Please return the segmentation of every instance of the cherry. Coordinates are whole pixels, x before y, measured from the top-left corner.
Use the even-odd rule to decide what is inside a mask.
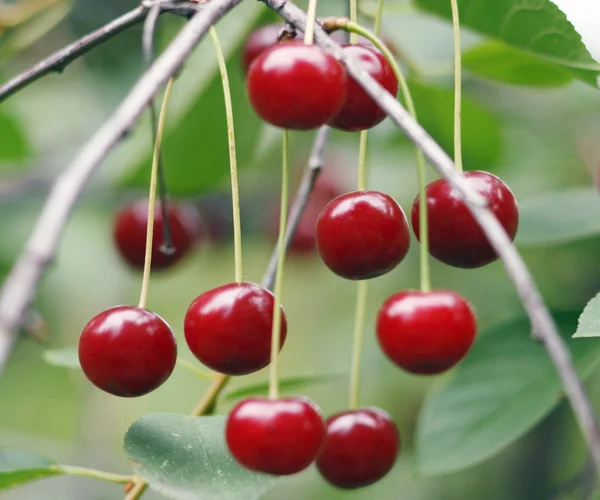
[[[170,327],[160,316],[143,308],[131,306],[117,306],[104,311],[92,318],[83,329],[79,342],[78,350],[79,360],[84,373],[89,380],[99,388],[115,396],[128,397],[142,396],[156,389],[168,379],[175,366],[177,355],[176,339]]]
[[[328,268],[341,277],[356,280],[372,278],[385,274],[397,266],[407,254],[410,244],[410,238],[407,220],[401,208],[395,200],[388,195],[375,191],[355,191],[340,196],[331,201],[322,211],[317,222],[317,248],[322,259]]]
[[[286,41],[271,47],[257,56],[250,68],[247,77],[247,87],[250,101],[258,115],[266,121],[280,128],[303,130],[314,129],[326,123],[334,117],[343,106],[346,96],[346,74],[344,69],[334,57],[315,45],[306,45],[298,41]]]
[[[192,302],[185,315],[184,324],[185,338],[192,353],[206,366],[221,373],[232,375],[241,375],[254,372],[268,365],[270,361],[270,356],[274,302],[274,296],[270,291],[255,284],[245,282],[228,284],[203,293]],[[281,347],[285,341],[287,330],[285,314],[282,307]]]
[[[156,205],[154,217],[154,228],[152,246],[152,270],[158,270],[165,269],[172,266],[188,253],[201,237],[201,222],[198,213],[192,205],[170,201],[168,205],[168,212],[174,253],[170,254],[166,253],[160,248],[164,245],[162,212],[159,201]],[[144,264],[148,215],[148,200],[142,199],[123,207],[117,215],[114,226],[114,239],[118,250],[125,261],[135,268],[143,269]]]
[[[449,265],[461,268],[477,268],[495,261],[498,257],[486,236],[460,196],[459,192],[443,178],[428,185],[426,191],[428,214],[429,251],[433,257]],[[478,171],[471,171],[464,174],[468,183],[487,200],[489,208],[498,219],[510,238],[514,240],[518,226],[518,207],[513,193],[499,178],[489,173]],[[418,240],[420,238],[419,219],[419,197],[417,196],[412,208],[411,218],[413,229]]]
[[[475,338],[476,330],[476,318],[471,305],[461,296],[451,291],[437,290],[428,292],[404,291],[391,296],[380,308],[377,319],[377,337],[382,350],[395,364],[407,371],[416,374],[437,374],[448,370],[460,361],[469,350]]]
[[[351,410],[334,415],[326,421],[326,431],[325,444],[316,462],[319,471],[324,478],[331,483],[341,488],[350,489],[363,487],[376,482],[382,478],[390,471],[394,464],[399,450],[400,442],[399,434],[395,424],[388,413],[378,408],[370,407],[359,409]]]
[[[311,401],[302,397],[291,397],[273,400],[262,398],[249,398],[238,403],[231,412],[227,420],[225,433],[227,444],[232,455],[239,463],[251,470],[276,475],[288,475],[297,473],[309,466],[316,458],[322,446],[325,434],[325,427],[319,408]]]
[[[245,74],[247,72],[251,64],[258,55],[268,48],[276,44],[284,26],[280,24],[269,24],[260,27],[253,31],[245,41],[242,52],[242,66]]]
[[[385,119],[386,114],[352,77],[347,77],[347,95],[345,104],[334,118],[330,121],[329,125],[340,130],[351,131],[365,130],[373,127]],[[343,46],[343,50],[346,55],[353,58],[360,63],[361,67],[385,89],[395,97],[398,90],[398,82],[391,66],[382,53],[370,44],[347,44]]]

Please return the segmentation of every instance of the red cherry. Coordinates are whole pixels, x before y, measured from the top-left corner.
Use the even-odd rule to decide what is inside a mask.
[[[334,57],[315,45],[308,45],[295,41],[286,41],[278,44],[262,52],[254,61],[249,70],[247,77],[247,86],[250,101],[258,115],[266,121],[280,128],[303,130],[314,129],[326,123],[338,113],[345,101],[346,95],[346,74],[344,69]]]
[[[154,228],[152,246],[152,270],[159,270],[168,268],[180,260],[184,255],[188,253],[201,237],[201,223],[198,212],[190,205],[170,201],[168,205],[168,212],[174,253],[167,254],[161,250],[164,243],[163,232],[163,220],[160,202],[156,203],[154,218]],[[143,269],[144,263],[148,214],[148,200],[140,200],[122,208],[117,215],[114,227],[114,239],[118,250],[125,261],[135,268]]]
[[[242,51],[242,64],[244,72],[246,74],[254,59],[261,53],[268,48],[276,44],[279,36],[283,32],[284,26],[280,24],[269,24],[260,27],[253,31],[247,38]]]
[[[142,396],[156,389],[168,379],[175,366],[177,355],[176,339],[169,325],[157,314],[142,308],[131,306],[117,306],[104,311],[92,318],[83,329],[79,342],[78,353],[81,366],[86,377],[99,388],[115,396],[128,397]]]
[[[393,467],[399,450],[400,440],[397,428],[390,415],[379,408],[369,407],[339,413],[329,418],[326,423],[326,434],[324,446],[317,460],[317,467],[322,476],[331,483],[341,488],[350,489],[363,487],[376,482],[385,476]]]
[[[242,375],[254,372],[268,365],[270,361],[274,296],[270,291],[252,283],[232,283],[213,289],[202,294],[193,301],[187,310],[184,321],[185,338],[192,353],[206,366],[221,373],[232,375]],[[282,306],[281,339],[281,347],[285,341],[287,330],[286,318]]]
[[[377,277],[390,271],[398,265],[407,254],[410,244],[410,238],[407,220],[401,208],[395,200],[386,194],[374,191],[356,191],[339,196],[332,201],[322,210],[317,223],[317,247],[320,255],[327,267],[339,276],[349,279],[359,280]]]
[[[351,131],[365,130],[373,127],[385,119],[386,114],[352,77],[347,77],[347,93],[346,102],[337,115],[330,121],[329,125],[340,130]],[[347,44],[342,47],[345,54],[359,62],[362,68],[386,90],[396,97],[398,89],[398,82],[392,68],[382,53],[370,44]]]
[[[443,178],[428,185],[426,189],[428,216],[429,251],[433,257],[449,265],[461,268],[478,268],[496,260],[498,256],[457,191]],[[517,203],[511,190],[497,177],[489,173],[478,171],[471,171],[464,174],[469,184],[487,200],[489,208],[499,220],[511,239],[516,235],[519,217]],[[417,196],[412,208],[411,218],[413,229],[418,240],[420,238],[419,219],[419,197]]]
[[[325,427],[319,408],[310,400],[300,397],[276,399],[256,398],[246,399],[237,404],[231,412],[226,423],[226,442],[233,457],[241,464],[250,470],[276,475],[288,475],[297,473],[309,466],[315,459],[322,446],[325,434]]]
[[[476,330],[476,318],[471,305],[461,296],[451,291],[439,290],[430,292],[404,291],[391,296],[380,308],[377,319],[377,336],[382,350],[395,364],[409,372],[417,374],[437,374],[448,370],[460,361],[468,352],[475,338]]]

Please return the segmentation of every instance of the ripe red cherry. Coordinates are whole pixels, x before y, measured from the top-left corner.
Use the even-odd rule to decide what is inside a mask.
[[[185,315],[184,324],[185,338],[192,353],[206,366],[221,373],[232,375],[242,375],[254,372],[268,365],[270,361],[270,356],[274,303],[274,296],[270,291],[255,284],[245,282],[228,284],[203,293],[192,302]],[[281,310],[282,318],[280,334],[282,347],[285,340],[287,331],[286,317],[282,306]]]
[[[456,190],[445,179],[440,179],[426,186],[427,207],[428,205],[429,251],[433,257],[449,265],[461,268],[477,268],[495,261],[498,257],[487,238]],[[519,217],[517,203],[511,190],[497,177],[489,173],[478,171],[471,171],[464,174],[470,185],[478,192],[487,199],[489,207],[506,231],[512,240],[516,235]],[[413,229],[418,240],[420,238],[419,219],[419,197],[417,196],[412,208],[411,218]]]
[[[386,194],[374,191],[355,191],[340,196],[331,201],[322,211],[317,222],[317,247],[320,255],[327,267],[339,276],[349,279],[359,280],[377,277],[390,271],[398,265],[407,254],[410,244],[410,238],[407,220],[401,208],[395,200]]]
[[[237,404],[231,412],[226,423],[226,442],[233,457],[241,464],[250,470],[276,475],[288,475],[297,473],[309,466],[316,458],[322,446],[325,434],[325,427],[319,408],[310,400],[300,397],[276,399],[256,398],[246,399]]]
[[[306,45],[297,41],[290,41],[280,43],[262,52],[254,61],[249,70],[247,77],[247,87],[250,101],[258,115],[266,121],[280,128],[303,130],[314,129],[326,123],[334,117],[343,106],[346,96],[346,74],[344,69],[335,58],[316,45]]]
[[[461,296],[451,291],[437,290],[432,292],[404,291],[391,296],[380,308],[377,319],[377,335],[380,346],[389,359],[408,372],[416,374],[437,374],[448,370],[460,361],[468,352],[475,338],[476,330],[476,318],[471,305]]]
[[[201,223],[198,213],[191,205],[173,202],[168,202],[168,212],[174,253],[167,254],[161,250],[164,243],[162,210],[158,201],[155,208],[152,247],[152,270],[159,270],[168,268],[180,260],[184,255],[188,253],[201,237]],[[144,265],[146,235],[148,216],[148,200],[139,200],[122,208],[117,215],[114,226],[114,239],[120,254],[127,263],[136,268],[142,269]]]
[[[353,78],[347,77],[347,93],[346,102],[339,112],[328,124],[335,128],[347,131],[355,131],[369,129],[384,120],[386,114],[364,90],[357,84]],[[395,96],[398,90],[398,82],[391,66],[381,52],[369,44],[348,44],[343,46],[344,53],[358,61],[363,69],[372,77],[386,90]]]
[[[319,472],[329,482],[341,488],[350,489],[363,487],[376,482],[385,476],[393,467],[399,450],[400,440],[397,428],[390,415],[379,408],[369,407],[339,413],[329,418],[326,422],[326,431],[325,444],[316,462]]]
[[[80,364],[86,377],[99,388],[115,396],[128,397],[142,396],[156,389],[166,381],[174,369],[177,356],[176,339],[169,325],[157,314],[142,308],[131,306],[117,306],[104,311],[92,318],[83,329],[79,342],[78,351]]]
[[[284,26],[280,24],[269,24],[260,27],[253,31],[247,38],[242,51],[242,64],[244,72],[246,74],[254,59],[261,53],[268,48],[276,44],[279,36],[282,32]]]

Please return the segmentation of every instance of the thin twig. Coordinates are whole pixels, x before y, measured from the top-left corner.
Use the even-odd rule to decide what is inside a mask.
[[[331,52],[346,66],[348,72],[353,78],[377,103],[414,144],[421,149],[433,167],[457,189],[503,262],[509,276],[513,282],[531,322],[532,328],[532,335],[544,345],[554,365],[589,448],[595,464],[596,472],[600,471],[600,430],[595,418],[593,408],[575,371],[567,345],[558,332],[557,328],[526,265],[499,222],[486,205],[485,201],[465,180],[464,176],[456,171],[453,161],[431,137],[412,117],[392,95],[387,92],[355,61],[344,55],[339,44],[335,43],[320,27],[315,26],[315,38],[318,43]],[[301,30],[306,22],[306,14],[288,0],[262,0],[273,9],[286,21]]]
[[[0,103],[25,87],[52,72],[62,72],[66,66],[95,47],[143,20],[152,6],[159,5],[161,13],[175,11],[187,16],[191,11],[197,10],[198,6],[190,3],[176,3],[170,0],[157,0],[143,3],[139,6],[102,27],[86,35],[46,58],[0,86]]]

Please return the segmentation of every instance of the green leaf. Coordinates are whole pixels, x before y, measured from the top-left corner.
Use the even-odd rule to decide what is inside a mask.
[[[499,124],[491,112],[478,103],[464,95],[462,107],[462,126],[463,134],[462,145],[464,162],[467,169],[488,169],[490,165],[495,163],[501,148],[501,137]],[[453,134],[454,97],[452,89],[425,84],[412,79],[409,84],[418,117],[418,121],[443,148],[449,155],[453,156],[454,143]]]
[[[213,190],[226,180],[229,174],[229,158],[225,110],[222,86],[216,58],[212,45],[207,37],[188,61],[181,75],[174,85],[172,103],[169,107],[163,144],[163,154],[167,181],[170,193],[178,195],[190,195]],[[258,2],[245,2],[236,8],[235,15],[225,17],[216,27],[227,61],[233,105],[237,155],[240,170],[249,166],[262,129],[261,122],[252,109],[246,95],[245,81],[240,62],[240,48],[248,33],[268,9]],[[148,123],[141,127],[128,155],[131,162],[125,169],[119,183],[124,187],[146,187],[148,183],[152,152]]]
[[[238,465],[228,452],[224,438],[225,416],[217,416],[193,418],[174,414],[150,414],[142,417],[132,424],[125,436],[124,447],[126,453],[133,461],[136,472],[142,475],[149,483],[151,487],[169,498],[177,500],[249,500],[257,499],[276,481],[274,477],[262,474],[254,473]]]
[[[472,47],[463,53],[462,60],[463,67],[467,69],[472,73],[482,78],[508,84],[541,87],[553,87],[565,85],[573,80],[573,75],[559,65],[498,42],[489,41]]]
[[[597,87],[596,77],[600,71],[600,65],[591,57],[580,36],[562,11],[550,0],[522,0],[518,2],[511,0],[458,0],[461,26],[468,27],[479,33],[492,37],[514,47],[568,68],[577,78]],[[437,0],[414,0],[417,5],[427,11],[447,19],[452,19],[450,2]]]
[[[50,476],[63,474],[58,463],[53,460],[43,456],[23,451],[4,448],[0,448],[0,490],[7,489],[27,482],[44,478]]]
[[[8,114],[6,109],[0,108],[0,161],[20,161],[28,158],[31,153],[29,142],[26,137],[24,132],[19,123],[12,115]]]
[[[77,347],[69,347],[67,348],[46,350],[43,354],[43,359],[49,364],[60,367],[74,369],[81,369],[78,356],[78,351]]]
[[[587,303],[581,315],[578,320],[578,326],[573,338],[600,337],[600,293]]]
[[[279,386],[281,392],[287,392],[299,389],[308,385],[328,382],[340,377],[348,375],[344,373],[328,373],[330,374],[306,375],[280,379]],[[237,400],[244,397],[258,395],[264,395],[268,394],[269,386],[269,382],[266,381],[231,389],[224,394],[223,399],[227,401]]]
[[[600,193],[592,187],[578,187],[559,192],[545,193],[523,201],[519,203],[519,228],[515,243],[521,246],[541,246],[556,245],[570,242],[600,234]]]
[[[554,408],[563,398],[562,386],[545,349],[530,338],[530,324],[526,317],[493,326],[481,335],[466,358],[456,369],[450,379],[433,389],[419,415],[416,440],[418,468],[423,475],[436,475],[454,472],[476,464],[496,454],[530,430]],[[571,335],[576,330],[578,313],[556,313],[554,318],[570,350],[578,374],[583,379],[591,373],[600,356],[600,343],[589,339],[571,340]]]

